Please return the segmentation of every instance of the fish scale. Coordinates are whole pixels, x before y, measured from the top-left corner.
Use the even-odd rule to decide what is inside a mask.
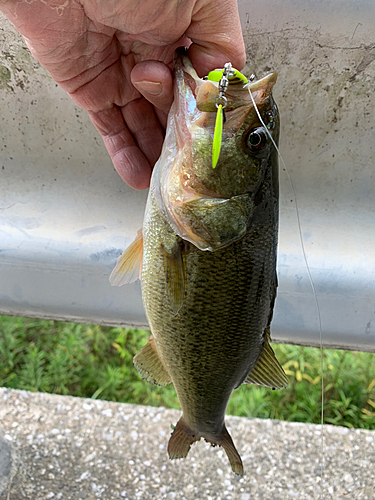
[[[262,351],[270,308],[271,296],[275,289],[276,247],[274,243],[274,231],[263,231],[263,236],[254,243],[253,234],[259,227],[264,229],[264,219],[277,225],[277,211],[272,217],[260,211],[258,225],[256,220],[252,220],[252,229],[243,239],[224,249],[216,252],[204,252],[191,245],[186,258],[187,290],[181,310],[176,316],[172,309],[163,273],[163,256],[160,250],[165,231],[172,231],[167,221],[155,202],[149,213],[150,218],[158,221],[144,234],[144,245],[148,249],[142,272],[142,288],[151,330],[156,342],[157,349],[174,383],[187,423],[202,432],[206,432],[206,425],[201,423],[207,420],[218,422],[217,426],[222,425],[225,410],[231,392],[245,377],[254,366]],[[274,264],[264,272],[264,261],[270,261]],[[259,291],[259,278],[262,270],[263,287]],[[205,405],[197,396],[204,393]],[[254,296],[261,307],[254,308]],[[155,281],[153,274],[159,276]]]

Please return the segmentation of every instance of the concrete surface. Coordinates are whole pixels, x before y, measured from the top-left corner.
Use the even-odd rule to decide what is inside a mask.
[[[346,499],[375,500],[374,464],[375,460],[375,432],[324,425],[324,479],[321,485],[322,438],[320,426],[267,420],[227,417],[227,424],[244,461],[245,475],[241,479],[232,473],[224,451],[201,442],[194,445],[187,459],[173,462],[168,460],[166,450],[171,423],[175,424],[180,415],[179,411],[12,390],[0,388],[0,500],[92,500],[139,499],[224,500]]]

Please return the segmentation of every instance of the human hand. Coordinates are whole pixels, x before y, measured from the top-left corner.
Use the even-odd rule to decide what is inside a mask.
[[[124,181],[136,189],[148,188],[152,169],[160,154],[164,136],[167,114],[173,99],[171,67],[175,48],[192,43],[189,49],[189,56],[198,73],[202,76],[215,67],[221,67],[228,61],[241,70],[245,62],[245,54],[236,0],[141,0],[27,0],[0,0],[0,10],[9,18],[24,37],[33,56],[48,70],[52,77],[70,96],[77,104],[88,111],[91,120],[100,133],[115,168]]]

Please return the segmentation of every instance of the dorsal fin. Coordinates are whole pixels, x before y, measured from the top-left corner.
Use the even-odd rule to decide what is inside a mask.
[[[142,229],[140,229],[135,239],[130,245],[121,255],[118,259],[116,265],[111,274],[109,280],[112,286],[120,286],[132,283],[140,277],[142,264],[143,250],[143,240]]]
[[[276,389],[287,387],[288,380],[283,369],[277,360],[273,351],[268,341],[269,336],[267,333],[263,351],[254,368],[249,374],[243,383],[246,384],[252,384],[259,385]]]

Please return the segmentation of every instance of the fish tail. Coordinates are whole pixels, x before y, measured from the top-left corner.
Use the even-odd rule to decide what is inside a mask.
[[[168,444],[168,454],[170,459],[185,458],[190,450],[191,445],[195,442],[200,440],[200,436],[189,427],[185,421],[183,417],[181,417],[176,426],[172,434]]]
[[[182,416],[174,429],[168,444],[168,454],[170,459],[184,458],[187,456],[192,444],[195,442],[200,440],[200,436],[197,432],[193,431],[185,421]],[[224,448],[230,463],[232,469],[235,474],[242,476],[243,474],[243,464],[240,456],[236,449],[232,439],[224,425],[223,429],[220,435],[217,439],[205,439],[214,446],[218,445]]]
[[[222,431],[218,439],[214,440],[208,439],[205,440],[213,445],[213,446],[218,445],[224,448],[230,463],[233,472],[239,476],[243,476],[243,464],[240,456],[236,449],[232,439],[225,426],[225,424]]]
[[[243,476],[243,464],[240,456],[236,449],[232,439],[225,426],[225,424],[222,433],[221,440],[218,444],[222,446],[227,455],[232,469],[234,473],[240,476]]]

